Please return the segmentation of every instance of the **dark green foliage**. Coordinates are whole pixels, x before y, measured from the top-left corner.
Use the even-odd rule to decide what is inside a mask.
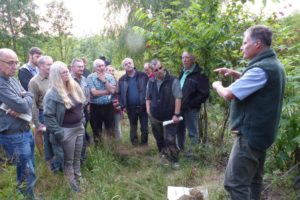
[[[10,48],[14,50],[19,54],[21,61],[25,61],[28,49],[33,46],[40,44],[39,37],[39,16],[35,12],[37,7],[32,0],[0,0],[0,46]]]
[[[299,90],[300,84],[300,71],[299,67],[300,63],[300,33],[299,29],[300,23],[300,14],[296,12],[296,14],[278,21],[274,26],[275,32],[274,48],[275,48],[278,54],[279,58],[285,66],[286,74],[287,78],[285,95],[279,132],[276,142],[271,151],[270,156],[267,161],[270,171],[277,169],[287,170],[296,163],[299,163],[300,159],[299,154],[299,146],[300,142],[299,138],[300,130],[300,111],[299,113],[300,105],[300,94]],[[269,22],[274,24],[274,20]]]

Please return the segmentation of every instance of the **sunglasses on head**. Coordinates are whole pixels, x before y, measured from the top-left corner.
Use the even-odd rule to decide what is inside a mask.
[[[154,70],[154,72],[157,72],[163,68],[163,66],[160,66],[160,67]]]

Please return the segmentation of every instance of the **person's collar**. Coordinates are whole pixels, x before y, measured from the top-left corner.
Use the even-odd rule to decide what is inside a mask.
[[[167,74],[167,72],[168,71],[164,70],[164,74],[162,78],[161,79],[157,79],[157,77],[154,78],[158,81],[163,81],[165,78]]]
[[[195,63],[188,69],[183,68],[183,71],[186,73],[191,73],[194,69],[196,65],[196,63]]]
[[[29,62],[28,61],[27,66],[32,69],[37,69],[37,66],[33,65],[33,64]]]
[[[48,79],[48,77],[43,75],[40,73],[38,73],[38,78],[39,76],[40,80],[44,81],[42,80]]]
[[[80,81],[82,77],[83,76],[78,77],[77,75],[72,72],[71,73],[72,78],[77,80]]]
[[[8,81],[10,77],[5,76],[1,74],[0,73],[0,78],[2,78],[6,80],[7,81]]]
[[[136,75],[136,70],[133,70],[132,74],[129,75],[128,72],[126,72],[127,76],[132,78],[133,77]]]

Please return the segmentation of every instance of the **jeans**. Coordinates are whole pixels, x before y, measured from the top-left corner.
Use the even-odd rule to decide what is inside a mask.
[[[177,139],[178,147],[182,150],[184,149],[185,139],[185,129],[187,129],[189,133],[189,136],[191,144],[194,145],[199,143],[199,110],[195,109],[189,109],[187,110],[182,112],[183,116],[183,121],[180,122],[178,126],[177,133]]]
[[[50,161],[50,165],[51,169],[53,172],[62,171],[63,161],[63,160],[62,156],[58,156],[57,153],[56,149],[57,147],[55,142],[53,142],[54,138],[52,138],[52,143],[50,140],[50,132],[46,129],[47,130],[43,132],[44,152],[45,158],[46,161]],[[40,111],[39,114],[39,120],[43,125],[44,123],[44,116],[42,111]],[[60,147],[60,151],[62,154],[62,151]]]
[[[138,118],[140,122],[141,140],[141,145],[148,144],[148,116],[146,112],[146,107],[144,106],[128,106],[130,107],[126,107],[127,113],[129,119],[130,125],[130,138],[131,142],[133,145],[137,145],[138,143],[137,126]]]
[[[51,161],[51,170],[54,172],[62,171],[63,170],[64,158],[64,154],[63,150],[62,145],[55,137],[54,134],[50,133],[49,135],[49,139],[52,146],[53,154],[54,155]]]
[[[53,157],[53,152],[49,137],[49,131],[46,130],[43,135],[44,149],[45,160],[48,161],[52,159]],[[44,118],[43,111],[39,111],[39,119],[40,123],[44,124]],[[37,126],[36,128],[38,128]]]
[[[34,142],[33,137],[31,131],[27,131],[29,132],[25,132],[13,134],[0,134],[0,145],[2,145],[7,154],[8,158],[11,159],[16,166],[17,176],[17,185],[19,190],[26,195],[31,196],[33,195],[33,189],[35,184],[36,178],[35,174],[34,151]],[[24,181],[26,184],[26,188],[22,187]]]
[[[266,151],[255,150],[249,146],[248,141],[244,136],[238,136],[235,140],[226,169],[225,173],[224,188],[230,193],[231,199],[236,200],[259,200],[261,193],[263,178],[263,171],[266,154]]]
[[[166,155],[169,161],[174,162],[178,162],[179,156],[179,149],[177,148],[176,141],[176,136],[177,124],[172,124],[165,126],[162,125],[162,122],[160,122],[154,118],[153,117],[149,117],[151,123],[152,131],[156,141],[158,149],[160,153]]]

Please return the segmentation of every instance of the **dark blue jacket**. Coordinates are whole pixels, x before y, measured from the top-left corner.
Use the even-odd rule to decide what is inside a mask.
[[[139,98],[140,106],[145,106],[146,87],[147,86],[148,78],[148,77],[144,72],[136,71],[135,74],[137,80],[137,84],[138,88]],[[128,106],[127,102],[128,80],[129,76],[126,74],[119,79],[119,84],[118,82],[119,88],[119,90],[118,95],[119,93],[120,106],[123,108]]]

